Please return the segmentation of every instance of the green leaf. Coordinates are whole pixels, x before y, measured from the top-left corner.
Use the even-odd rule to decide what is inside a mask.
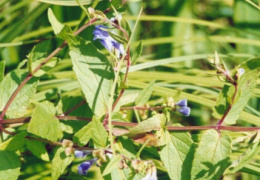
[[[92,138],[96,147],[99,148],[103,148],[107,146],[107,141],[108,135],[106,131],[106,130],[103,125],[98,118],[94,116],[92,120]]]
[[[141,56],[143,48],[143,43],[142,42],[144,41],[141,40],[136,49],[133,53],[134,53],[132,57],[131,58],[131,63],[132,65],[136,64],[137,61],[140,56]]]
[[[155,81],[153,81],[149,83],[147,87],[142,90],[138,96],[135,101],[135,105],[138,106],[144,105],[149,99],[152,93],[153,89],[153,88]]]
[[[56,18],[51,8],[48,8],[48,16],[49,22],[50,22],[52,27],[54,31],[54,34],[57,35],[59,34],[64,27],[64,25],[59,22]]]
[[[31,139],[28,139],[26,143],[26,147],[36,156],[40,159],[41,159],[45,161],[49,161],[49,157],[48,153],[45,148],[45,147],[42,142]]]
[[[229,125],[235,124],[240,114],[243,110],[243,109],[252,95],[256,85],[256,81],[258,78],[259,73],[258,70],[260,66],[259,62],[260,58],[258,58],[247,61],[240,66],[245,70],[245,72],[239,79],[237,83],[237,91],[233,104],[230,102],[235,92],[235,87],[226,85],[224,87],[218,98],[216,106],[213,109],[213,115],[218,119],[220,119],[228,109],[232,104],[232,106],[229,112],[225,118],[224,122]]]
[[[73,138],[73,141],[79,145],[79,146],[83,146],[87,144],[91,138],[92,136],[92,122],[90,122],[76,133]]]
[[[36,90],[38,79],[33,77],[27,83],[19,92],[12,102],[7,111],[7,114],[8,118],[17,118],[21,117],[27,113],[26,111],[32,97]],[[0,98],[1,96],[0,105],[0,111],[2,111],[8,101],[21,82],[25,79],[28,74],[25,70],[21,70],[17,69],[7,74],[5,78],[1,81],[0,86]]]
[[[76,36],[78,43],[76,44],[69,44],[70,50],[69,54],[70,54],[73,64],[73,69],[76,75],[81,87],[87,101],[94,114],[100,116],[106,113],[108,108],[109,93],[112,87],[114,77],[114,73],[110,64],[105,55],[104,55],[96,49],[92,43],[86,41]]]
[[[121,155],[117,154],[119,155],[113,156],[112,156],[111,160],[109,162],[106,166],[102,174],[104,176],[111,173],[113,170],[117,168],[121,159]]]
[[[14,151],[18,150],[24,146],[26,141],[25,136],[26,138],[27,134],[24,130],[23,132],[21,132],[17,134],[16,135],[0,144],[0,150],[5,150]]]
[[[122,44],[125,44],[129,42],[123,37],[115,34],[107,30],[106,30],[112,38],[116,40],[118,42]]]
[[[4,79],[5,65],[5,61],[0,61],[0,82]]]
[[[18,179],[18,177],[20,173],[20,168],[21,164],[15,152],[9,151],[1,151],[0,149],[0,174],[1,180],[14,180]]]
[[[230,164],[229,160],[229,156],[231,152],[231,139],[227,136],[225,136],[221,137],[221,136],[217,131],[213,130],[207,130],[202,136],[195,154],[192,164],[191,176],[192,178],[190,179],[201,179],[205,180],[220,179],[223,173],[229,165]]]
[[[68,6],[78,6],[78,4],[76,0],[36,0],[44,3],[45,3],[57,5]],[[92,0],[79,0],[79,3],[82,5],[87,5],[92,3],[94,1]]]
[[[34,109],[28,128],[28,132],[32,133],[36,135],[54,142],[61,138],[62,138],[63,135],[59,121],[55,116],[56,109],[52,103],[46,101],[41,103]]]
[[[166,120],[166,118],[164,114],[157,114],[152,117],[148,119],[143,121],[136,126],[132,128],[129,129],[129,133],[125,135],[128,135],[130,137],[137,137],[141,135],[145,134],[152,131],[161,129],[165,124]]]
[[[63,147],[59,147],[56,152],[52,161],[52,180],[54,180],[58,179],[61,174],[63,174],[63,173],[68,165],[70,165],[70,164],[74,158],[74,156],[73,155],[67,156],[66,155]]]
[[[228,172],[233,174],[234,173],[235,173],[248,164],[249,164],[250,161],[252,161],[252,159],[256,157],[256,156],[260,150],[260,131],[258,131],[254,140],[254,142],[250,143],[250,144],[246,151],[240,156],[238,160],[234,161],[230,167],[229,166]]]
[[[59,59],[54,57],[45,64],[44,65],[44,66],[35,73],[33,74],[35,77],[39,77],[43,75],[48,71],[52,69],[54,67],[55,67],[59,60]],[[32,63],[32,70],[33,70],[42,63],[45,59],[45,58],[41,59],[40,59]]]
[[[161,151],[159,151],[160,157],[164,165],[167,170],[169,177],[174,180],[183,179],[183,180],[188,179],[190,179],[191,163],[191,159],[193,158],[187,157],[194,153],[194,148],[192,148],[193,141],[192,143],[191,137],[189,133],[179,132],[169,134],[167,131],[167,135],[170,140],[168,144],[163,147]]]
[[[55,34],[56,35],[60,38],[68,42],[69,43],[75,43],[76,40],[70,27],[66,25],[61,24],[56,18],[51,9],[50,7],[48,10],[48,18],[51,24]]]

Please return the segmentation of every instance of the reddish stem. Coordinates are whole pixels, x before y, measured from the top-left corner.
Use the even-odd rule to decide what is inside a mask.
[[[228,108],[222,117],[219,121],[216,126],[217,131],[219,127],[223,122],[230,111],[234,102],[236,94],[237,94],[237,88],[238,88],[236,83],[232,84],[234,85],[235,89],[234,95],[233,95],[231,104],[230,104]]]
[[[216,129],[216,126],[185,126],[181,127],[171,126],[166,126],[167,130],[172,131],[193,131],[204,130],[213,129],[219,130],[236,131],[253,131],[260,130],[260,127],[250,127],[232,126],[219,126],[218,129]],[[26,118],[21,118],[13,119],[3,120],[3,124],[10,124],[17,123],[21,123],[29,121],[30,117],[24,117]],[[58,119],[63,120],[78,120],[91,121],[91,118],[80,117],[72,116],[56,116]],[[133,127],[139,124],[137,123],[126,122],[112,121],[112,124],[116,126],[127,127]]]
[[[65,111],[64,116],[66,116],[73,111],[79,107],[86,103],[86,100],[84,100],[78,104],[70,109],[66,112]]]

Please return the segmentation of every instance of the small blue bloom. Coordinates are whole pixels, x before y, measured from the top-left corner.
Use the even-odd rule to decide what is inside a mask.
[[[190,114],[190,108],[188,107],[183,107],[177,110],[179,111],[179,112],[185,116],[189,116]]]
[[[88,160],[82,163],[78,166],[78,174],[82,175],[86,175],[91,166],[96,162],[96,158],[90,160]]]
[[[77,158],[81,158],[85,157],[92,152],[90,151],[86,151],[82,150],[84,151],[75,150],[74,153],[75,157]]]
[[[187,100],[186,99],[182,99],[184,100],[181,100],[177,103],[176,104],[177,106],[182,107],[187,107]]]
[[[95,40],[99,39],[102,44],[108,51],[112,52],[116,50],[120,52],[116,54],[118,58],[120,54],[124,55],[125,53],[123,45],[119,43],[114,39],[112,38],[108,32],[103,29],[108,29],[108,27],[102,25],[98,25],[94,27],[96,28],[93,32],[94,36],[93,40]]]

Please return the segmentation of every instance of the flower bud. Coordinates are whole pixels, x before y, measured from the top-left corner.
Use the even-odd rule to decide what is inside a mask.
[[[65,139],[62,141],[62,147],[66,148],[67,147],[72,147],[73,146],[73,142],[71,140]]]
[[[185,116],[189,116],[190,114],[190,108],[188,107],[185,107],[178,109],[179,112]]]
[[[177,106],[182,107],[187,107],[187,100],[185,99],[183,99],[179,101],[176,103]]]

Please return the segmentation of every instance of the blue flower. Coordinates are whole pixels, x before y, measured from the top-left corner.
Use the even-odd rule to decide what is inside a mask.
[[[74,154],[76,158],[81,158],[85,157],[92,152],[90,151],[82,151],[76,150],[75,149]]]
[[[179,111],[179,112],[185,116],[189,116],[190,114],[190,108],[188,107],[183,107],[177,110]]]
[[[182,107],[187,107],[187,100],[186,99],[182,99],[184,100],[181,100],[177,103],[176,104],[177,106]]]
[[[107,50],[111,52],[115,52],[118,58],[119,58],[120,54],[124,55],[125,53],[123,45],[119,43],[114,39],[112,38],[108,32],[103,29],[107,29],[108,27],[102,25],[98,25],[94,27],[96,28],[93,32],[94,36],[93,40],[95,40],[99,39],[102,44]]]
[[[91,159],[86,161],[82,163],[78,166],[78,174],[82,175],[86,175],[91,166],[95,163],[97,159],[95,158],[93,159]]]

